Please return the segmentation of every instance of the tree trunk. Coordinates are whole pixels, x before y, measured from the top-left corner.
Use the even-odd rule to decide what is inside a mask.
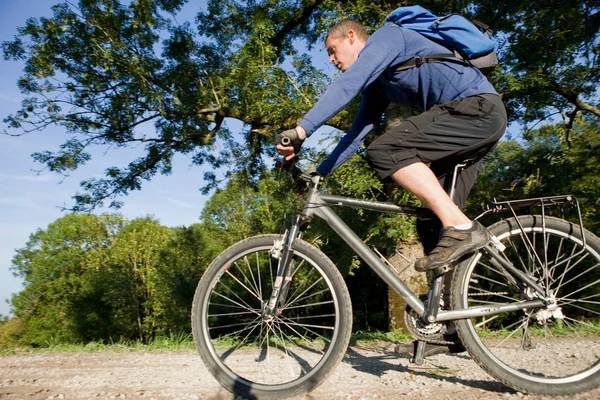
[[[423,249],[420,243],[416,240],[412,240],[398,245],[398,250],[401,254],[396,253],[387,259],[394,266],[393,270],[412,291],[418,295],[427,293],[428,283],[427,278],[425,273],[420,273],[414,270],[414,261],[423,256]],[[404,322],[404,313],[407,303],[392,289],[388,287],[389,330],[400,329],[406,329]]]
[[[423,249],[420,243],[415,239],[408,239],[398,244],[397,249],[400,254],[396,253],[389,255],[388,260],[394,267],[395,272],[412,291],[417,295],[426,293],[428,286],[427,278],[425,273],[419,273],[415,271],[413,266],[415,260],[423,256]],[[405,328],[404,319],[404,311],[407,303],[395,292],[390,287],[388,290],[389,330]],[[385,115],[384,126],[385,131],[397,126],[407,118],[414,114],[414,111],[402,106],[391,104],[386,111]]]

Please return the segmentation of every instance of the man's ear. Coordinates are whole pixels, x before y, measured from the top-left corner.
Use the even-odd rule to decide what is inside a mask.
[[[355,32],[353,30],[349,30],[347,34],[347,38],[349,39],[351,45],[352,44],[353,44],[356,38]]]

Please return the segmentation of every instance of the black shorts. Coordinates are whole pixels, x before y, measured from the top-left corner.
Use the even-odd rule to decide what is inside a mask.
[[[488,157],[505,131],[507,123],[506,111],[499,95],[484,94],[455,100],[436,106],[421,114],[409,118],[396,127],[389,130],[372,142],[368,149],[368,158],[371,165],[377,172],[381,179],[385,180],[398,170],[416,162],[428,163],[446,191],[450,190],[450,178],[456,164],[470,159],[470,165],[458,174],[454,201],[462,208],[471,189],[484,160]]]

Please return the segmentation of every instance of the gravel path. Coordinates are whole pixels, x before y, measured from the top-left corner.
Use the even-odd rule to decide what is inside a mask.
[[[207,399],[232,400],[236,397],[221,388],[207,371],[196,352],[156,352],[43,353],[26,355],[0,356],[0,399]],[[396,355],[389,347],[350,347],[343,362],[329,378],[313,392],[297,399],[340,399],[349,400],[400,399],[459,399],[463,400],[506,399],[547,399],[543,397],[519,394],[492,379],[466,355],[438,355],[427,358],[423,366],[417,367],[409,363],[408,358]],[[569,399],[600,399],[600,389],[592,392],[569,397]]]

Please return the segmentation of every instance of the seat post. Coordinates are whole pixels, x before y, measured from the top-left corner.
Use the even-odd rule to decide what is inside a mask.
[[[463,162],[455,165],[452,177],[452,180],[450,188],[449,196],[452,201],[454,201],[455,190],[456,188],[456,184],[458,173],[461,170],[467,166],[468,164],[467,162]]]

